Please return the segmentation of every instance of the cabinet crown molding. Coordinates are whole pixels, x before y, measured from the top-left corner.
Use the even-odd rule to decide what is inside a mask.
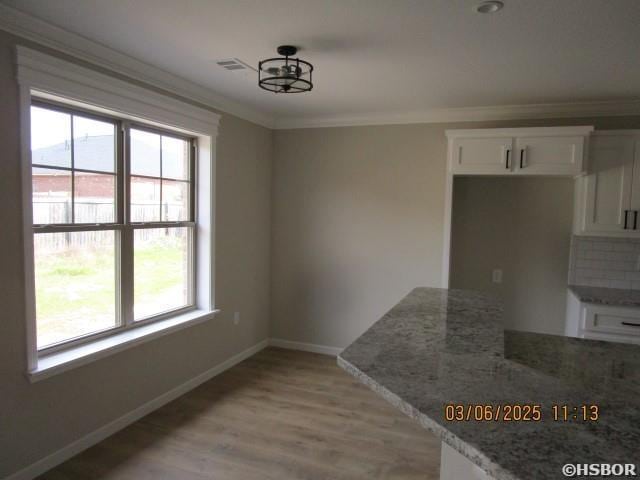
[[[609,136],[625,136],[636,137],[640,136],[640,129],[621,129],[619,130],[598,130],[593,132],[593,136],[600,136],[604,137]]]
[[[594,130],[594,126],[559,126],[557,127],[528,127],[506,128],[461,129],[452,129],[444,131],[448,139],[456,138],[471,137],[479,138],[488,137],[508,137],[551,136],[589,136]]]

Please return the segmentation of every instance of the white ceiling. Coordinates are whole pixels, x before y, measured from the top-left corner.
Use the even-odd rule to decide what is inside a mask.
[[[336,119],[371,114],[392,116],[445,108],[640,99],[640,0],[504,0],[505,8],[492,16],[475,13],[476,0],[61,0],[0,0],[7,5],[187,79],[265,115],[282,119]],[[229,72],[216,65],[214,60],[235,57],[255,66],[260,59],[275,55],[276,46],[289,43],[300,47],[300,57],[314,64],[314,90],[308,94],[278,95],[258,89],[256,77]]]

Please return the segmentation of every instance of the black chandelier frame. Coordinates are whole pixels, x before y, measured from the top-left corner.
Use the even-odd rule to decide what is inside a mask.
[[[312,64],[298,58],[290,58],[297,53],[297,48],[292,46],[280,46],[277,50],[282,57],[276,57],[270,58],[260,61],[258,66],[259,80],[259,87],[265,90],[275,93],[302,93],[310,91],[313,89],[312,76],[314,68]],[[271,75],[262,66],[271,62],[284,63],[285,68],[295,65],[295,73],[287,75]],[[309,71],[302,71],[306,67]],[[302,77],[308,75],[308,79]],[[303,85],[295,85],[299,83]]]

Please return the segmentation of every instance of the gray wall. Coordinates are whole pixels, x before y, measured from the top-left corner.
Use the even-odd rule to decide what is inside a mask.
[[[269,329],[270,235],[270,198],[272,154],[272,131],[228,115],[222,116],[217,149],[216,219],[216,303],[223,313],[211,321],[171,334],[90,364],[31,385],[25,377],[26,361],[23,303],[24,299],[20,202],[18,100],[14,66],[14,38],[0,30],[0,205],[11,206],[0,209],[0,286],[0,441],[0,478],[32,463],[216,365],[237,353],[267,338]],[[233,326],[232,313],[239,310],[243,316],[240,325]]]
[[[346,346],[415,285],[435,285],[439,283],[443,227],[444,167],[445,144],[441,141],[442,129],[421,125],[308,129],[275,131],[273,192],[272,337],[338,347]]]
[[[554,334],[563,334],[566,305],[566,291],[573,212],[574,181],[569,178],[494,178],[464,177],[455,179],[452,221],[452,242],[450,280],[451,287],[480,290],[494,293],[504,301],[505,323],[508,328]],[[499,284],[492,283],[491,273],[494,268],[503,269],[503,282]]]
[[[640,118],[611,117],[604,119],[572,119],[353,127],[283,130],[274,132],[274,151],[272,253],[272,337],[338,347],[348,345],[416,285],[440,286],[441,269],[446,151],[445,129],[570,125],[594,125],[598,128],[639,128]],[[545,254],[558,261],[553,270],[554,284],[560,285],[561,274],[566,286],[569,231],[564,224],[568,210],[546,201],[534,223],[546,225],[546,215],[561,215],[554,223],[554,235],[562,238],[561,243],[552,245],[543,237],[541,248],[531,254],[538,262]],[[557,329],[555,318],[531,306],[549,300],[528,294],[525,284],[513,298],[513,307],[529,313],[527,318],[520,316],[513,324],[544,325],[543,330]],[[523,224],[519,239],[525,241],[539,233]],[[488,242],[477,246],[476,261],[482,262],[482,252],[496,247]],[[523,196],[537,194],[536,183],[523,184]],[[567,189],[562,185],[553,195],[566,200]],[[545,282],[545,270],[536,269],[536,282]],[[511,268],[521,270],[527,266],[514,264]],[[558,292],[554,305],[558,308]]]

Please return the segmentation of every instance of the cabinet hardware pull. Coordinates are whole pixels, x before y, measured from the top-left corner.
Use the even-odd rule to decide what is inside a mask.
[[[520,169],[524,168],[524,157],[525,149],[521,149],[520,154]]]
[[[628,216],[629,210],[624,210],[624,225],[623,229],[625,230],[628,229]]]
[[[633,229],[636,230],[637,228],[638,215],[638,211],[634,211],[634,222]]]
[[[510,158],[509,160],[510,154],[510,149],[506,149],[506,158],[505,167],[506,169],[510,169]]]
[[[627,326],[640,327],[640,323],[626,322],[623,321],[622,324],[623,325]]]

